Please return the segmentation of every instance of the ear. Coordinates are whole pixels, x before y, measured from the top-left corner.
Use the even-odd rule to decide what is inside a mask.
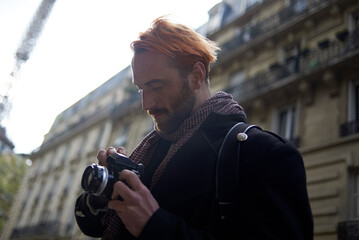
[[[204,64],[202,62],[198,62],[194,64],[193,67],[192,71],[190,75],[190,83],[192,87],[192,89],[199,89],[204,83],[205,85],[205,80],[206,72]]]

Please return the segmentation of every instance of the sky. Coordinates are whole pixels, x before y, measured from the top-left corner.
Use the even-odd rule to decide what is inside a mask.
[[[198,28],[208,20],[208,11],[221,0],[182,0],[178,1],[164,0],[57,0],[47,20],[28,61],[22,65],[19,75],[15,78],[10,76],[15,64],[15,54],[42,0],[0,0],[0,88],[4,83],[11,82],[10,99],[12,106],[9,115],[3,120],[2,124],[6,129],[8,138],[15,144],[15,153],[30,153],[40,146],[45,136],[49,131],[57,115],[66,109],[130,64],[132,56],[130,48],[130,43],[137,38],[139,33],[146,30],[155,18],[169,14],[179,22],[187,25],[194,29]]]

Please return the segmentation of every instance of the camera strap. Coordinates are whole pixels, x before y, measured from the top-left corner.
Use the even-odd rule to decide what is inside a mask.
[[[238,189],[239,169],[240,157],[240,153],[241,143],[247,140],[248,136],[247,133],[250,129],[255,128],[261,129],[259,126],[247,124],[243,122],[239,122],[232,127],[228,132],[225,137],[220,148],[219,153],[217,160],[216,171],[216,195],[217,201],[219,205],[219,212],[221,220],[225,220],[226,218],[233,210]]]

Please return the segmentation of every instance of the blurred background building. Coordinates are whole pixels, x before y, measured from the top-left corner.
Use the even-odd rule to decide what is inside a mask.
[[[197,31],[216,41],[222,49],[217,62],[213,64],[210,78],[212,91],[224,90],[231,93],[245,109],[250,123],[275,132],[291,140],[302,153],[307,173],[308,190],[314,218],[315,240],[353,239],[358,236],[359,220],[359,29],[359,0],[224,0],[211,9],[209,21]],[[141,110],[141,96],[131,84],[131,68],[127,67],[63,112],[59,114],[40,148],[31,154],[32,167],[28,169],[10,212],[10,217],[0,239],[90,239],[81,233],[76,225],[73,212],[75,200],[81,192],[80,182],[84,168],[96,160],[96,154],[99,148],[124,145],[130,153],[139,142],[153,127],[152,120]]]
[[[14,144],[13,143],[8,137],[6,133],[6,129],[0,125],[0,154],[8,152],[12,152],[14,148]]]

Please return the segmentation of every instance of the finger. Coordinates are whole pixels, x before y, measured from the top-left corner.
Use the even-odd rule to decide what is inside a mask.
[[[107,156],[111,155],[116,153],[116,149],[113,147],[108,147],[106,151]]]
[[[125,180],[127,183],[131,188],[131,189],[135,191],[141,188],[143,185],[141,181],[137,175],[133,172],[128,170],[123,170],[120,172],[119,179],[121,180]]]
[[[127,155],[127,151],[126,148],[125,148],[122,146],[121,146],[117,148],[117,153],[124,154],[122,155]]]
[[[125,183],[121,181],[118,181],[114,184],[113,191],[111,198],[113,200],[119,200],[124,201],[132,198],[133,196],[133,192]]]
[[[107,167],[107,163],[106,158],[107,160],[106,150],[102,149],[100,150],[99,150],[97,154],[97,158],[99,163],[99,165]]]
[[[120,201],[116,199],[112,200],[111,199],[108,203],[108,208],[111,209],[121,212],[121,211],[123,207],[123,203]]]

